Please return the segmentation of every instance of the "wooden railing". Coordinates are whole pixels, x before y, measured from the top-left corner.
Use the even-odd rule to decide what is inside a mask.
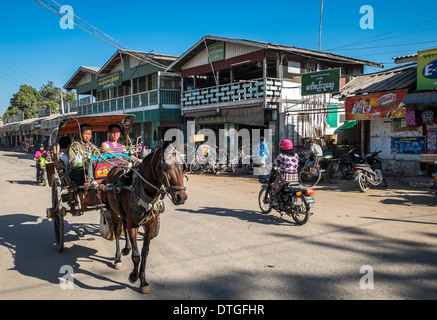
[[[109,112],[120,111],[128,109],[143,107],[166,104],[169,105],[180,105],[180,90],[156,89],[156,90],[149,91],[117,98],[109,99],[92,103],[81,105],[78,108],[78,115],[84,115],[97,114]]]
[[[211,87],[181,92],[181,107],[187,107],[226,102],[232,102],[252,99],[263,98],[263,97],[267,99],[271,98],[275,99],[281,97],[282,87],[282,82],[280,79],[267,78],[263,79],[256,79]]]

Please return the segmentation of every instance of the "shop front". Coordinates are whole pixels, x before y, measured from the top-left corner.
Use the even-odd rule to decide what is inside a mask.
[[[374,150],[377,144],[381,152],[379,156],[383,162],[383,169],[386,175],[393,176],[415,176],[430,173],[426,167],[424,159],[431,161],[433,155],[436,151],[437,121],[435,117],[435,104],[428,101],[424,103],[411,103],[413,96],[406,89],[372,93],[349,97],[345,98],[346,120],[357,121],[361,124],[361,150],[365,153]]]

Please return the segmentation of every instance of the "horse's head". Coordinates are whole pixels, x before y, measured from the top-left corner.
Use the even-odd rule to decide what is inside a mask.
[[[170,142],[165,142],[163,146],[147,157],[151,157],[150,162],[152,172],[149,176],[146,168],[144,177],[147,179],[147,175],[160,185],[162,185],[165,191],[171,196],[172,202],[176,205],[183,204],[187,198],[186,189],[184,185],[184,173],[187,167],[183,154],[178,151]]]

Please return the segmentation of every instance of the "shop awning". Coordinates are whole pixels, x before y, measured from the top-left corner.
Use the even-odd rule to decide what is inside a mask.
[[[433,91],[430,92],[422,92],[412,93],[406,94],[403,100],[404,105],[405,104],[424,103],[428,103],[437,102],[437,92]]]
[[[352,128],[356,126],[357,122],[357,120],[352,120],[348,121],[344,121],[346,122],[339,128],[337,129],[343,130]]]

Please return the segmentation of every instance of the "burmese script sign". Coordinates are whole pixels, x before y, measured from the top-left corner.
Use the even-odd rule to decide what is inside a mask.
[[[398,91],[384,92],[346,97],[345,104],[346,120],[366,120],[378,118],[401,118],[406,116],[406,110],[405,105],[402,101],[408,90],[396,90]]]
[[[97,91],[100,91],[115,87],[120,86],[122,82],[121,79],[121,73],[120,71],[116,73],[97,80]]]
[[[340,69],[332,69],[310,73],[302,74],[301,77],[302,92],[302,96],[309,95],[331,93],[336,93],[340,92]]]

